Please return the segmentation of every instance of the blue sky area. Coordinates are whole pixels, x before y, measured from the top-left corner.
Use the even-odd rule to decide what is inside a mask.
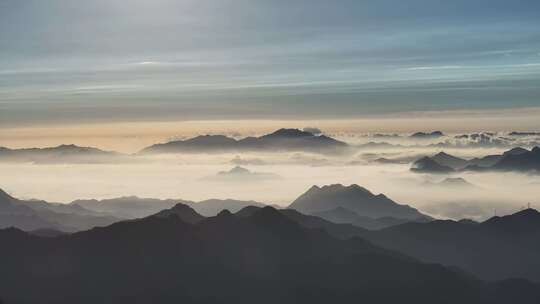
[[[339,1],[301,0],[240,0],[190,1],[141,0],[33,1],[3,0],[0,4],[0,123],[4,125],[83,121],[269,118],[339,118],[413,111],[468,109],[475,110],[540,106],[540,1],[464,0],[447,1],[427,0],[343,0]]]

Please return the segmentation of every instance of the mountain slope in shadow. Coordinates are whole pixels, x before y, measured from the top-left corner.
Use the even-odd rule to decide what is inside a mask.
[[[484,222],[471,224],[464,221],[435,221],[428,223],[409,223],[376,231],[369,231],[361,235],[379,246],[402,252],[426,262],[432,262],[456,266],[466,270],[486,280],[495,280],[509,278],[524,278],[540,282],[540,261],[538,257],[540,253],[540,213],[533,209],[527,209],[511,215],[492,218]]]
[[[461,272],[437,265],[421,263],[400,254],[380,248],[360,239],[338,240],[319,230],[305,229],[272,207],[264,207],[243,218],[224,211],[217,215],[192,224],[182,221],[179,215],[157,216],[117,223],[106,227],[54,238],[35,237],[16,229],[0,230],[0,241],[4,246],[0,258],[3,274],[0,278],[0,295],[9,303],[220,303],[356,303],[359,299],[371,303],[482,303],[500,303],[501,294],[511,297],[519,297],[520,303],[535,303],[540,294],[535,284],[522,284],[518,291],[514,282],[487,284]]]
[[[540,263],[537,258],[540,254],[540,246],[537,241],[540,237],[540,213],[533,209],[528,209],[509,216],[495,217],[482,223],[465,220],[458,221],[440,220],[424,223],[407,223],[376,231],[371,231],[347,223],[338,224],[315,216],[302,214],[292,209],[281,209],[281,213],[305,228],[322,230],[336,238],[347,239],[353,237],[361,237],[379,246],[405,253],[424,262],[439,263],[450,266],[456,266],[486,280],[498,280],[514,278],[523,278],[540,282]],[[238,212],[237,216],[253,213],[258,207],[248,207]]]

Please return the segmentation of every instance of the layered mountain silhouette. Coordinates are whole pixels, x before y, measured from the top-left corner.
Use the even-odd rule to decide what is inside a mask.
[[[348,148],[347,144],[327,136],[315,134],[297,129],[280,129],[272,133],[259,137],[248,137],[238,140],[222,135],[204,135],[185,140],[173,141],[161,144],[156,144],[143,149],[140,153],[172,153],[205,152],[229,152],[252,151],[291,151],[328,152],[336,152]]]
[[[108,214],[127,219],[133,219],[145,217],[159,212],[162,210],[171,208],[180,203],[188,206],[192,208],[197,212],[205,216],[213,216],[226,209],[235,212],[247,206],[257,206],[262,207],[267,205],[262,203],[253,201],[245,201],[229,199],[211,199],[198,202],[176,199],[165,199],[141,198],[134,196],[127,196],[118,198],[99,200],[77,200],[70,203],[70,205],[81,206],[89,210]]]
[[[191,207],[199,213],[205,216],[215,216],[220,212],[224,210],[228,210],[231,212],[237,212],[242,209],[249,206],[261,207],[265,207],[267,205],[261,202],[251,201],[247,201],[228,199],[211,199],[203,201],[189,203],[190,208]]]
[[[453,156],[444,152],[441,152],[431,157],[431,159],[440,164],[454,169],[458,169],[463,168],[468,165],[468,161],[464,159]]]
[[[205,217],[196,212],[194,209],[187,205],[179,203],[172,207],[173,208],[162,210],[153,216],[166,218],[169,217],[176,217],[185,222],[191,224],[195,224],[205,219]]]
[[[129,160],[127,156],[116,152],[106,151],[91,147],[83,147],[75,145],[61,145],[56,147],[38,148],[11,149],[4,147],[0,147],[0,162],[28,162],[45,164],[48,163],[105,163],[125,161]]]
[[[524,278],[535,281],[540,282],[540,262],[537,258],[540,253],[540,246],[537,241],[540,236],[540,213],[533,209],[527,209],[511,215],[500,217],[494,217],[481,223],[466,219],[458,221],[440,220],[421,223],[415,222],[393,225],[389,228],[368,230],[346,223],[337,223],[315,216],[302,214],[292,209],[282,209],[281,213],[305,228],[314,229],[321,229],[336,238],[345,239],[353,237],[360,237],[370,241],[379,246],[405,253],[425,262],[438,263],[450,266],[456,266],[486,280],[498,280],[514,278]],[[248,207],[238,212],[238,216],[245,214],[252,214],[258,207]]]
[[[105,226],[120,220],[120,219],[109,215],[97,213],[83,208],[79,206],[72,206],[60,204],[49,203],[44,201],[30,200],[18,200],[0,189],[0,228],[15,227],[27,231],[49,229],[67,232],[71,232],[89,229],[96,226]]]
[[[332,210],[339,207],[355,212],[359,216],[372,218],[374,219],[386,217],[391,217],[400,219],[413,220],[427,217],[415,209],[407,205],[398,204],[382,194],[375,195],[368,190],[355,184],[348,186],[344,186],[339,184],[320,187],[314,186],[295,200],[288,208],[294,209],[306,214],[312,214]]]
[[[338,207],[334,209],[311,213],[313,215],[327,220],[334,223],[349,224],[371,230],[376,230],[402,224],[409,222],[426,222],[432,220],[427,217],[421,217],[414,219],[397,218],[388,216],[376,218],[361,216],[355,212],[342,207]]]
[[[411,166],[411,171],[421,173],[433,173],[442,174],[449,173],[454,171],[454,169],[448,166],[439,163],[431,158],[426,156],[421,158],[413,163],[412,168]]]
[[[186,213],[193,214],[193,210],[177,205],[175,211],[165,216],[159,214],[141,219],[117,223],[110,226],[53,238],[36,237],[16,229],[0,230],[0,241],[3,246],[0,255],[2,274],[0,278],[0,294],[7,303],[195,303],[355,303],[359,300],[370,303],[507,303],[509,298],[519,299],[520,303],[537,303],[540,293],[537,285],[523,280],[491,283],[483,282],[461,271],[433,264],[425,264],[396,252],[383,249],[358,238],[340,240],[319,229],[307,229],[271,207],[266,207],[246,212],[240,217],[224,210],[215,217],[204,218],[192,224],[182,219]]]
[[[519,153],[512,153],[506,154],[494,165],[490,168],[497,170],[510,171],[519,171],[523,172],[530,171],[540,171],[540,147],[536,146],[530,151],[519,151]]]
[[[76,206],[80,206],[86,209],[97,212],[110,214],[125,219],[131,219],[145,217],[158,212],[164,209],[168,209],[182,201],[170,199],[164,200],[149,198],[141,198],[134,196],[126,196],[117,198],[98,200],[94,199],[82,200],[75,200],[68,205]]]
[[[516,171],[521,172],[540,171],[540,147],[535,147],[531,150],[518,147],[509,150],[500,155],[490,155],[480,158],[475,158],[468,160],[460,158],[441,152],[431,157],[423,157],[414,162],[410,171],[429,173],[446,173],[463,170],[466,171]]]
[[[494,217],[482,223],[477,223],[469,221],[435,221],[427,223],[409,223],[376,231],[369,231],[365,234],[360,233],[363,237],[380,246],[402,252],[426,262],[440,263],[446,265],[457,266],[486,280],[495,280],[509,278],[524,278],[540,282],[540,244],[538,240],[540,236],[540,213],[533,209],[527,209],[511,215],[500,217]]]

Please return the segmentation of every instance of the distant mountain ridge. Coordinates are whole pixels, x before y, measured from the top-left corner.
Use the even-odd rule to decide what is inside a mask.
[[[126,157],[128,156],[117,152],[107,151],[92,147],[83,147],[71,144],[69,145],[64,144],[55,147],[37,148],[32,148],[12,149],[4,147],[0,147],[0,161],[9,162],[22,162],[45,163],[100,163],[104,162],[108,163],[114,160],[117,162],[122,160],[122,157]]]
[[[143,149],[140,153],[145,154],[152,153],[156,153],[221,152],[258,151],[262,150],[267,151],[300,151],[319,152],[323,153],[328,152],[337,152],[349,147],[346,143],[332,138],[325,135],[318,135],[297,129],[287,129],[283,128],[272,133],[258,137],[247,137],[239,140],[221,135],[204,135],[185,140],[173,141],[161,144],[156,144]]]
[[[342,207],[338,207],[334,209],[311,213],[311,215],[339,224],[351,224],[355,226],[370,230],[377,230],[410,222],[426,222],[432,219],[425,217],[412,220],[410,219],[396,218],[388,216],[376,218],[373,218],[359,215],[355,212]]]
[[[30,200],[20,200],[13,197],[0,189],[0,228],[14,227],[28,231],[47,229],[58,230],[66,232],[71,232],[89,229],[96,226],[105,226],[120,220],[121,219],[105,214],[100,214],[83,208],[79,206],[71,206],[60,204],[49,203],[44,201]]]
[[[134,196],[127,196],[117,198],[98,200],[93,199],[89,200],[76,200],[70,203],[70,205],[79,205],[87,209],[97,212],[101,212],[129,219],[133,219],[145,217],[159,212],[163,210],[171,208],[180,203],[188,206],[204,216],[215,216],[221,211],[225,209],[235,212],[247,206],[256,206],[261,207],[266,206],[266,204],[254,201],[247,201],[228,199],[211,199],[197,202],[179,199],[164,199],[142,198]]]
[[[441,152],[431,157],[424,157],[414,162],[410,171],[429,173],[448,173],[460,171],[516,171],[521,172],[540,171],[540,147],[534,147],[531,151],[520,147],[516,147],[509,150],[500,155],[490,155],[480,158],[475,158],[468,160],[460,158]]]
[[[427,217],[415,209],[407,205],[401,205],[396,203],[382,194],[375,195],[368,190],[355,184],[348,186],[344,186],[339,184],[320,187],[314,186],[297,198],[294,202],[290,204],[289,208],[294,209],[307,214],[331,210],[340,207],[350,210],[361,216],[373,218],[390,217],[413,220]]]
[[[457,266],[487,280],[495,280],[507,278],[524,278],[540,282],[540,262],[537,258],[540,254],[540,213],[533,209],[526,209],[510,215],[499,217],[494,217],[481,223],[472,223],[468,221],[444,221],[440,220],[427,223],[409,223],[376,231],[368,231],[361,236],[377,245],[402,252],[426,262]]]

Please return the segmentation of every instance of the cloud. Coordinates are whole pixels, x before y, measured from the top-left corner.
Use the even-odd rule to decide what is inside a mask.
[[[461,66],[455,66],[449,65],[451,66],[423,66],[417,67],[405,68],[405,70],[415,71],[422,70],[438,70],[457,69],[461,69],[465,67]]]

